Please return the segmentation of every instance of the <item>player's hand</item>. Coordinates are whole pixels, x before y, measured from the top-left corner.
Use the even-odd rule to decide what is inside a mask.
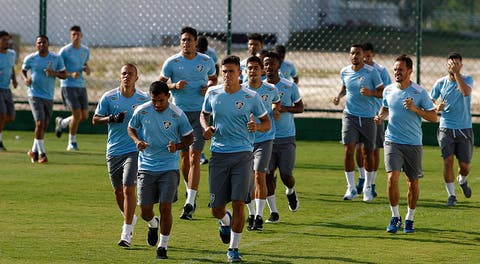
[[[176,150],[176,145],[173,141],[169,141],[168,146],[167,144],[167,148],[170,153],[174,153],[177,149]]]
[[[124,123],[122,122],[126,119],[125,118],[127,111],[123,111],[123,112],[118,113],[114,115],[115,114],[110,114],[108,122],[111,123]]]
[[[181,90],[185,88],[185,87],[188,83],[184,80],[181,80],[175,83],[175,89],[177,90]]]
[[[247,127],[249,132],[256,132],[257,130],[256,125],[253,114],[250,114],[250,119],[248,123],[247,122]]]
[[[445,109],[446,103],[447,102],[443,101],[441,103],[437,105],[436,110],[438,112],[443,111],[444,107]]]
[[[205,96],[206,93],[208,89],[208,86],[202,86],[200,90],[200,94],[203,96]]]
[[[139,140],[139,141],[136,142],[136,146],[139,151],[142,151],[150,145],[147,142]]]
[[[446,65],[446,66],[449,73],[456,74],[460,74],[460,71],[462,66],[461,62],[449,59]]]
[[[375,124],[377,124],[377,125],[381,124],[381,121],[382,123],[384,118],[383,115],[380,114],[374,117],[374,119]]]
[[[77,79],[79,76],[80,78],[80,73],[76,72],[73,72],[70,74],[72,78]]]
[[[411,111],[415,112],[416,107],[414,103],[413,98],[409,97],[405,99],[404,98],[403,104],[404,108]]]
[[[46,75],[46,76],[50,76],[55,77],[55,73],[51,68],[47,67],[44,71]]]
[[[206,128],[203,133],[203,138],[206,140],[208,140],[212,138],[216,130],[216,128],[212,126],[210,126]]]
[[[340,98],[337,96],[335,96],[332,100],[332,101],[334,105],[338,105],[340,101]]]
[[[280,109],[276,108],[274,110],[273,108],[273,112],[272,110],[274,120],[278,120],[276,121],[280,120],[280,118],[281,114]]]
[[[90,75],[91,71],[90,67],[88,65],[84,65],[83,67],[83,71],[85,72],[87,76]]]
[[[371,96],[371,91],[365,87],[363,87],[360,89],[360,93],[365,96]]]

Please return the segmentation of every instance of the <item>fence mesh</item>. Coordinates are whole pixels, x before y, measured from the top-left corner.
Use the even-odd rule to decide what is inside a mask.
[[[278,44],[286,45],[288,51],[286,59],[295,63],[300,80],[299,89],[308,110],[340,110],[344,105],[334,106],[329,100],[339,92],[339,70],[349,64],[347,51],[352,43],[373,42],[377,52],[376,61],[392,71],[394,58],[403,52],[415,58],[418,49],[421,49],[420,79],[423,86],[429,91],[437,79],[446,74],[444,65],[447,52],[456,51],[464,55],[463,73],[473,75],[474,80],[480,80],[477,69],[480,65],[479,54],[480,37],[478,33],[480,0],[449,1],[445,0],[420,0],[422,7],[422,46],[416,47],[417,26],[419,22],[416,1],[394,0],[264,0],[232,1],[232,53],[243,58],[247,57],[246,34],[255,32],[265,35],[266,49]],[[207,36],[211,47],[215,49],[220,61],[226,54],[228,0],[144,0],[140,1],[112,0],[47,0],[47,34],[50,39],[50,50],[56,52],[69,41],[69,28],[75,24],[81,26],[84,35],[83,43],[91,49],[90,63],[92,74],[86,78],[86,84],[91,102],[97,102],[104,92],[117,86],[120,67],[124,62],[132,62],[138,65],[140,78],[136,85],[145,91],[149,84],[158,78],[164,60],[178,51],[179,35],[180,28],[187,25],[194,27],[203,35]],[[39,1],[27,0],[8,1],[0,0],[0,28],[16,35],[14,39],[19,59],[16,68],[17,75],[26,55],[35,51],[34,42],[39,30]],[[26,88],[21,81],[19,87],[13,91],[16,101],[26,100]],[[474,88],[472,113],[480,115],[480,93]],[[61,101],[60,89],[56,89],[55,100]]]

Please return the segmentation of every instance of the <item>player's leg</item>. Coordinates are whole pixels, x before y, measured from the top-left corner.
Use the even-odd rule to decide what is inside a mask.
[[[403,145],[402,148],[403,156],[405,161],[404,166],[404,171],[407,176],[407,185],[408,189],[407,194],[407,206],[408,204],[407,213],[405,219],[405,225],[403,231],[406,233],[411,233],[415,232],[414,225],[414,216],[419,196],[419,178],[423,177],[422,172],[422,164],[423,146],[415,146]]]
[[[403,166],[403,161],[402,154],[398,148],[396,144],[390,142],[386,142],[384,151],[385,161],[385,166],[387,173],[387,195],[392,215],[389,225],[387,227],[387,232],[396,233],[401,226],[402,223],[401,218],[399,211],[399,198],[400,196],[398,183],[401,170]]]
[[[266,204],[266,200],[268,192],[266,181],[266,173],[268,172],[273,146],[273,140],[269,140],[267,141],[254,144],[254,153],[253,151],[254,159],[254,180],[255,186],[254,199],[256,208],[254,221],[252,229],[261,231],[263,228],[263,211]]]
[[[361,136],[360,137],[360,141],[363,142],[364,149],[365,155],[365,171],[366,169],[365,177],[365,181],[362,192],[363,192],[363,201],[367,202],[373,200],[373,194],[371,186],[372,182],[374,167],[374,151],[376,147],[376,137],[377,127],[372,118],[362,118],[362,126],[360,129]]]
[[[72,96],[71,101],[69,104],[72,111],[71,119],[68,125],[69,129],[69,138],[68,143],[67,150],[74,150],[72,151],[78,150],[78,146],[76,137],[77,135],[79,124],[84,121],[88,119],[88,102],[87,93],[85,88],[72,88]]]
[[[270,215],[266,222],[267,223],[275,223],[279,222],[279,215],[276,203],[275,193],[277,182],[277,178],[275,172],[278,167],[280,158],[279,145],[274,141],[270,160],[269,165],[269,170],[265,178],[266,179],[267,193],[266,202],[268,206],[270,211]]]
[[[294,165],[295,167],[296,152],[296,148],[295,137],[289,137],[291,138],[282,139],[282,143],[279,144],[280,148],[280,153],[279,168],[281,179],[286,189],[286,194],[290,211],[294,212],[298,210],[299,206],[299,202],[297,194],[295,188],[295,179],[293,175]]]
[[[443,177],[445,185],[446,190],[448,195],[446,206],[453,206],[457,204],[457,199],[455,193],[455,185],[454,168],[453,170],[454,162],[455,140],[453,136],[453,132],[451,129],[443,128],[439,128],[437,131],[437,140],[440,147],[443,160]]]
[[[158,183],[157,183],[159,175],[153,173],[149,171],[139,170],[137,178],[137,185],[138,203],[140,206],[140,214],[143,220],[147,222],[148,226],[147,240],[147,244],[152,247],[157,245],[158,239],[158,233],[160,222],[159,217],[154,215],[154,204],[159,203],[159,194]]]
[[[365,180],[365,157],[364,148],[362,143],[359,143],[356,145],[355,158],[357,166],[357,171],[358,169],[359,175],[358,182],[356,186],[357,193],[360,194],[363,190],[363,188]]]
[[[377,197],[376,186],[376,178],[378,173],[378,169],[380,164],[380,148],[383,148],[384,140],[384,136],[385,132],[384,127],[384,122],[380,123],[382,124],[376,125],[377,129],[376,137],[376,141],[374,153],[374,170],[372,174],[371,183],[372,193],[374,198]]]
[[[13,122],[15,118],[15,115],[13,99],[11,92],[9,89],[0,89],[0,151],[6,151],[6,149],[3,143],[3,130],[6,123]]]
[[[459,130],[460,134],[458,138],[458,142],[455,149],[455,154],[458,160],[459,168],[459,175],[457,178],[461,188],[466,198],[470,198],[472,192],[470,187],[467,181],[467,177],[470,172],[470,165],[472,157],[473,151],[473,144],[474,146],[473,137],[473,131],[470,127],[470,129],[465,129]]]

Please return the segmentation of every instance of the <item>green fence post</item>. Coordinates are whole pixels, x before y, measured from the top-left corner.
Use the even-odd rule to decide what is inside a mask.
[[[421,81],[420,75],[421,67],[422,46],[422,0],[417,0],[417,9],[416,13],[417,15],[416,19],[417,23],[416,36],[416,81],[419,85]]]
[[[47,11],[47,0],[40,0],[40,5],[39,10],[40,8],[39,25],[39,34],[41,35],[45,35],[47,34],[46,29]]]
[[[230,55],[231,53],[232,35],[231,31],[232,17],[232,1],[230,0],[228,0],[227,15],[227,34],[226,38],[227,46],[227,55]]]

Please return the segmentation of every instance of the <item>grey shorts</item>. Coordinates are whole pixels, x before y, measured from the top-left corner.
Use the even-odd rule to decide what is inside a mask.
[[[437,137],[438,143],[441,149],[442,157],[445,158],[451,155],[455,155],[460,162],[470,163],[472,159],[473,148],[474,144],[473,130],[471,128],[465,129],[457,129],[439,128],[437,132]]]
[[[193,130],[194,140],[193,144],[190,147],[191,149],[196,150],[202,151],[204,147],[205,143],[205,139],[203,138],[203,134],[204,130],[201,125],[200,120],[200,111],[195,111],[197,112],[185,112],[186,115],[191,125]],[[185,148],[184,151],[186,150]]]
[[[233,200],[246,201],[246,202],[250,201],[249,191],[253,177],[253,156],[251,152],[223,153],[219,153],[213,152],[209,164],[209,176],[210,198],[209,208],[214,208],[226,205],[229,202]]]
[[[423,178],[422,169],[422,159],[423,147],[421,146],[398,144],[392,142],[386,141],[384,144],[384,152],[385,168],[387,172],[396,171],[404,171],[408,178],[413,179]]]
[[[138,193],[138,205],[149,205],[157,203],[173,203],[177,201],[178,197],[178,192],[177,194],[180,179],[180,175],[179,170],[173,170],[158,172],[140,170],[138,173],[138,183],[137,187]]]
[[[33,97],[29,97],[28,99],[31,110],[35,121],[44,121],[48,124],[50,122],[53,110],[53,100],[43,99],[45,98]]]
[[[380,122],[382,123],[376,125],[377,128],[376,133],[376,148],[383,148],[383,146],[385,138],[385,133],[384,122]]]
[[[82,87],[62,87],[61,89],[62,97],[64,105],[68,107],[71,110],[75,110],[80,109],[84,110],[88,109],[88,97],[87,93],[86,88]]]
[[[273,171],[279,168],[281,174],[293,176],[293,170],[295,165],[296,153],[296,144],[295,137],[288,137],[286,138],[275,139],[273,143],[272,155],[270,160],[269,171]]]
[[[372,117],[367,118],[355,116],[349,114],[344,111],[342,119],[342,140],[343,144],[354,143],[363,143],[364,147],[366,151],[371,151],[375,149],[375,144],[377,127]]]
[[[13,97],[10,89],[0,89],[0,112],[1,114],[5,114],[9,116],[15,116],[14,105]]]
[[[267,140],[267,141],[256,143],[254,145],[253,155],[254,159],[254,163],[253,167],[254,171],[260,172],[263,173],[267,173],[269,170],[269,165],[271,157],[273,146],[273,140]]]
[[[138,157],[138,151],[129,153],[117,156],[107,156],[107,163],[108,171],[111,183],[114,189],[118,189],[123,187],[123,185],[130,186],[136,185],[137,181]]]

